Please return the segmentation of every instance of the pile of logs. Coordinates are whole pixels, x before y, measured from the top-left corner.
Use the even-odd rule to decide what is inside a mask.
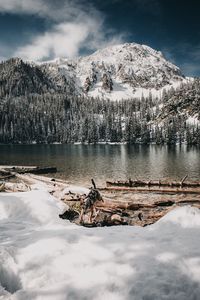
[[[104,201],[96,204],[97,215],[92,225],[88,223],[88,216],[86,216],[84,226],[99,226],[126,225],[133,225],[146,226],[154,223],[176,206],[185,205],[192,205],[200,208],[200,190],[197,182],[185,182],[186,176],[179,182],[179,187],[181,189],[181,193],[177,193],[178,182],[171,182],[177,188],[173,189],[173,195],[168,187],[172,185],[168,182],[150,182],[154,187],[159,184],[167,187],[167,189],[161,191],[156,189],[156,192],[149,193],[149,188],[145,189],[141,192],[136,186],[148,186],[149,182],[143,181],[113,182],[115,183],[107,182],[107,188],[100,188]],[[74,217],[69,220],[79,225],[79,215],[81,207],[81,199],[83,195],[70,193],[68,193],[63,197],[63,201],[69,206],[70,216],[74,210],[75,212]],[[194,187],[185,192],[186,185]],[[63,218],[68,218],[64,213]],[[185,188],[180,187],[184,185],[185,183]]]
[[[89,222],[89,211],[86,215],[83,224],[80,224],[80,220],[79,217],[81,209],[81,199],[83,195],[78,194],[74,194],[70,192],[63,197],[63,201],[67,204],[68,208],[66,212],[59,217],[67,219],[77,224],[91,227],[102,226],[125,225],[134,225],[145,226],[154,223],[168,212],[175,205],[175,201],[166,200],[160,201],[155,201],[151,203],[145,202],[138,202],[108,199],[105,193],[103,195],[104,203],[100,202],[96,204],[96,215],[92,223]]]

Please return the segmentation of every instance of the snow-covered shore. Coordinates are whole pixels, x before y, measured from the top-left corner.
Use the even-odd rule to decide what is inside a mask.
[[[98,300],[102,299],[113,300],[152,300],[161,299],[192,300],[199,299],[200,291],[200,213],[198,209],[187,206],[178,208],[172,211],[155,224],[146,228],[125,226],[89,229],[77,226],[59,218],[59,214],[64,208],[63,204],[54,198],[43,187],[24,193],[0,193],[0,299],[25,300],[58,300],[93,299]]]

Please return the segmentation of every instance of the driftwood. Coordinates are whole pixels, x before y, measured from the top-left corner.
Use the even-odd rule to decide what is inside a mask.
[[[13,178],[15,177],[15,174],[12,174],[8,175],[0,176],[0,181],[1,181]]]
[[[154,192],[155,188],[151,188],[153,194],[149,194],[150,188],[146,189],[145,187],[140,188],[120,187],[100,188],[104,201],[96,204],[97,216],[94,222],[89,222],[89,217],[86,216],[85,224],[80,224],[78,216],[77,218],[71,221],[79,225],[83,225],[89,227],[103,226],[124,225],[126,224],[131,225],[146,226],[154,223],[175,207],[181,205],[193,205],[200,208],[200,189],[196,188],[195,195],[193,189],[186,188],[182,189],[179,184],[179,189],[166,188],[156,189],[157,193]],[[65,203],[72,209],[74,208],[76,211],[79,204],[79,199],[82,195],[68,195],[68,199],[65,199]],[[183,185],[186,177],[181,180]],[[185,189],[187,191],[187,195],[183,194]],[[181,193],[177,193],[177,189]],[[143,193],[140,193],[142,189]]]
[[[188,176],[187,174],[181,181],[180,184],[181,188],[183,186],[184,182]]]
[[[55,173],[57,172],[57,168],[55,167],[48,167],[28,166],[1,166],[0,171],[1,175],[3,171],[4,174],[7,173],[7,175],[12,174],[28,174],[26,173],[35,174],[42,174]]]
[[[91,181],[94,189],[97,189],[96,184],[93,178],[92,177]]]
[[[80,219],[78,215],[81,209],[81,202],[77,199],[81,199],[82,195],[80,195],[69,193],[68,195],[68,199],[65,198],[65,203],[69,206],[69,210],[62,215],[61,217],[69,220],[79,225],[90,227],[102,226],[125,225],[134,225],[145,226],[156,222],[160,218],[167,213],[170,209],[176,205],[175,201],[170,200],[167,198],[159,201],[153,200],[150,203],[148,200],[139,202],[140,201],[126,201],[109,199],[105,194],[102,195],[105,202],[97,202],[96,207],[97,214],[93,221],[94,222],[89,222],[89,214],[85,216],[84,222],[80,224]],[[75,216],[72,220],[71,216]]]
[[[199,189],[195,188],[190,188],[185,189],[181,188],[167,188],[163,189],[159,188],[149,188],[143,187],[145,188],[135,187],[134,187],[116,186],[112,186],[114,187],[108,187],[100,189],[100,190],[105,191],[120,191],[137,192],[146,192],[157,193],[174,194],[179,194],[177,193],[184,194],[200,194],[200,187]]]
[[[169,182],[158,180],[155,181],[151,180],[147,181],[141,180],[133,180],[129,179],[128,181],[113,181],[115,182],[110,181],[106,181],[106,186],[109,187],[128,187],[132,188],[137,187],[175,187],[180,188],[184,187],[193,188],[200,187],[200,182],[198,181],[189,182],[191,181],[184,181],[187,179],[188,175],[186,175],[180,182],[174,181]]]
[[[0,181],[2,181],[12,178],[16,177],[14,176],[16,175],[10,172],[0,168]]]
[[[31,188],[27,184],[23,183],[13,183],[7,182],[0,185],[0,192],[26,192],[30,190]]]
[[[0,184],[0,192],[4,192],[5,190],[5,183],[1,183],[3,184]]]
[[[57,172],[57,168],[55,167],[37,167],[27,168],[29,167],[25,168],[14,167],[13,166],[12,171],[20,174],[24,174],[28,173],[33,174],[44,174],[55,173]]]

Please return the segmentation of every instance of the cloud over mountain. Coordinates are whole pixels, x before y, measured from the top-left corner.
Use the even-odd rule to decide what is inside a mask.
[[[48,27],[45,32],[43,32],[31,38],[29,42],[17,48],[13,55],[22,57],[29,60],[40,60],[62,56],[71,58],[79,55],[80,49],[95,50],[111,44],[121,42],[123,39],[122,35],[115,36],[111,29],[106,29],[104,25],[104,17],[100,12],[96,10],[94,6],[85,1],[54,1],[36,0],[12,0],[7,2],[0,0],[0,12],[2,13],[35,15],[36,16],[48,20]]]

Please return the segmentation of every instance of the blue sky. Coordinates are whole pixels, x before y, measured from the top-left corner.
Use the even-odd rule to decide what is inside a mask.
[[[0,59],[5,59],[14,56],[19,56],[25,59],[38,60],[45,60],[57,57],[67,57],[71,58],[81,55],[91,53],[97,49],[102,48],[108,45],[126,42],[133,42],[145,44],[163,52],[168,59],[179,66],[186,75],[200,76],[200,22],[199,18],[200,12],[200,1],[196,0],[185,1],[177,0],[109,0],[105,1],[101,0],[17,0],[0,0]]]

